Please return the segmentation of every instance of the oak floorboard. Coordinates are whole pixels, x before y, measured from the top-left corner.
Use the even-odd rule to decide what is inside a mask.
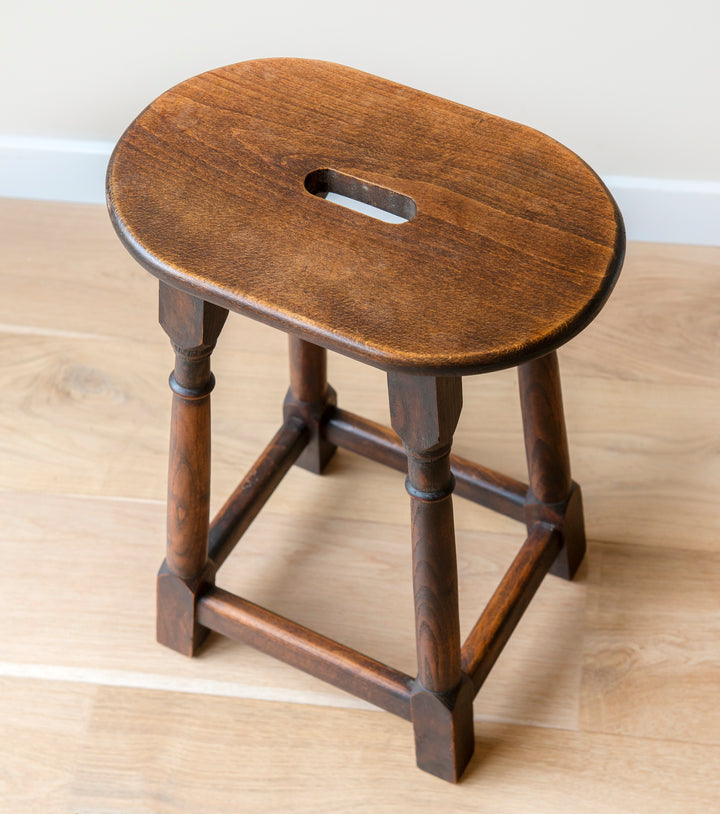
[[[93,342],[71,337],[26,336],[0,333],[0,374],[14,385],[0,392],[0,446],[5,464],[0,472],[0,487],[47,492],[164,500],[165,494],[170,397],[166,382],[171,363],[166,342],[146,346],[116,338]],[[564,385],[573,471],[584,492],[588,533],[592,539],[674,547],[680,537],[683,547],[710,550],[715,546],[720,519],[714,486],[720,476],[716,429],[719,414],[716,390],[707,386],[617,381],[567,376]],[[219,506],[280,424],[280,407],[286,387],[285,359],[279,355],[244,352],[220,354],[215,362],[213,492],[214,505]],[[400,475],[341,451],[322,482],[311,476],[292,478],[283,507],[289,514],[322,512],[349,519],[365,519],[370,504],[381,522],[406,523],[408,511]],[[454,445],[458,453],[523,480],[523,458],[515,382],[507,373],[489,377],[482,392],[471,379],[466,387],[466,406]],[[386,400],[383,381],[370,370],[362,395],[358,383],[366,380],[363,367],[342,359],[334,379],[344,405],[381,420]],[[515,533],[518,525],[457,499],[458,528]],[[389,496],[388,501],[374,501],[377,490]],[[343,400],[343,383],[355,380]]]
[[[10,813],[19,812],[66,812],[65,802],[67,791],[72,784],[78,767],[77,760],[89,725],[98,687],[10,678],[0,676],[0,811]]]
[[[136,264],[117,239],[104,206],[0,198],[0,284],[4,291],[12,290],[12,296],[0,298],[0,331],[102,338],[136,338],[138,342],[168,344],[157,322],[157,281]],[[235,345],[232,333],[224,337],[224,342],[241,349],[244,342],[256,352],[264,349],[285,350],[284,338],[276,331],[248,320]]]
[[[720,788],[720,749],[675,741],[571,732],[488,722],[477,726],[476,753],[462,782],[454,787],[411,769],[412,741],[406,722],[363,710],[322,709],[309,706],[110,687],[95,688],[55,682],[8,679],[3,682],[3,703],[12,715],[0,721],[0,753],[18,773],[4,778],[3,810],[122,814],[179,814],[183,812],[377,812],[384,814],[406,811],[443,812],[511,811],[523,814],[581,810],[590,814],[713,811]],[[32,720],[11,713],[32,706],[41,727],[35,730]],[[51,734],[58,729],[66,740],[62,750]],[[44,735],[48,761],[36,742]],[[64,767],[75,767],[70,777]]]
[[[625,264],[615,289],[599,317],[564,348],[566,372],[626,382],[644,381],[717,387],[720,376],[720,356],[717,351],[720,340],[720,315],[717,304],[720,294],[720,247],[687,246],[630,242],[627,248]]]
[[[684,812],[712,807],[718,787],[719,749],[708,749],[703,756],[697,746],[490,724],[480,726],[476,741],[476,754],[462,783],[454,788],[406,768],[412,761],[411,737],[403,721],[393,720],[385,727],[380,717],[363,711],[297,709],[277,704],[258,706],[254,702],[205,698],[200,705],[190,696],[133,693],[111,689],[101,691],[82,755],[82,765],[68,800],[79,811],[189,812],[198,810],[366,812],[426,811],[471,812],[483,811],[550,812],[581,809],[586,812]],[[281,744],[275,738],[278,731],[285,733]],[[137,721],[148,724],[139,730]],[[135,809],[134,800],[144,801]]]
[[[53,676],[53,667],[79,680],[173,686],[187,681],[199,691],[277,698],[289,696],[313,703],[347,706],[366,706],[351,696],[238,643],[213,635],[197,659],[187,659],[154,643],[154,577],[163,556],[164,508],[160,502],[43,496],[43,513],[33,511],[41,496],[0,491],[0,513],[8,518],[0,546],[8,577],[0,576],[0,641],[4,642],[0,671]],[[407,673],[416,673],[408,531],[402,526],[307,517],[291,518],[265,509],[218,574],[217,584]],[[585,585],[548,578],[502,656],[475,707],[477,716],[577,729],[578,721]],[[465,532],[459,543],[461,619],[463,633],[468,634],[520,544],[508,536]]]
[[[156,281],[133,261],[115,236],[104,206],[9,199],[0,198],[0,244],[2,248],[0,279],[4,291],[11,285],[13,296],[0,299],[0,327],[72,332],[88,335],[127,337],[130,332],[143,340],[157,341],[162,335],[156,323]],[[671,379],[678,383],[716,386],[720,372],[717,345],[720,334],[720,318],[715,304],[720,293],[720,247],[679,246],[664,244],[630,243],[619,282],[599,318],[562,350],[568,372],[626,381]],[[257,352],[269,347],[279,352],[285,349],[282,334],[245,319],[242,332],[230,334],[225,328],[222,343],[242,347],[244,339]]]
[[[366,811],[661,812],[714,811],[720,798],[720,722],[716,694],[720,684],[719,405],[720,248],[631,244],[618,287],[598,319],[559,353],[573,473],[584,490],[589,556],[573,583],[546,579],[475,702],[477,753],[462,784],[454,789],[414,769],[409,725],[242,645],[215,636],[193,661],[154,643],[154,581],[163,550],[172,349],[156,321],[156,283],[121,249],[102,207],[0,199],[0,558],[0,812]],[[322,479],[294,468],[219,573],[218,584],[408,672],[414,672],[407,501],[401,475],[340,450]],[[287,380],[286,338],[258,322],[230,317],[215,354],[213,505],[218,507],[278,427]],[[456,438],[457,453],[525,480],[516,376],[505,371],[464,380],[465,407]],[[523,539],[523,526],[456,499],[462,631],[468,632]],[[329,375],[343,407],[388,424],[386,381],[382,372],[330,354]]]
[[[0,395],[0,443],[6,465],[0,472],[0,487],[164,499],[169,397],[166,381],[173,360],[168,341],[156,322],[155,282],[124,253],[102,207],[0,199],[0,227],[4,231],[0,281],[13,295],[0,300],[1,376],[15,385]],[[716,390],[720,375],[718,296],[720,249],[632,244],[617,290],[599,318],[560,352],[573,471],[584,490],[589,534],[596,539],[673,547],[680,536],[685,547],[713,550],[720,521],[713,485],[720,476],[716,426],[720,417]],[[287,381],[284,336],[256,322],[233,316],[224,330],[213,362],[218,383],[214,396],[215,446],[214,480],[216,505],[233,489],[243,470],[276,430]],[[464,380],[465,406],[455,442],[459,453],[524,480],[517,387],[513,370]],[[343,406],[387,424],[387,400],[384,374],[331,353],[330,374]],[[350,518],[362,517],[376,482],[386,492],[397,477],[370,463],[340,456],[334,465],[360,485],[340,500],[331,487],[309,504]],[[458,501],[458,526],[512,533],[516,525]],[[407,519],[402,500],[378,506],[381,520],[396,523]],[[316,486],[306,478],[288,508],[296,513]]]
[[[688,742],[720,745],[720,705],[710,702],[720,687],[720,591],[720,553],[605,544],[597,544],[589,551],[581,714],[581,727],[585,730],[646,737],[671,738]]]

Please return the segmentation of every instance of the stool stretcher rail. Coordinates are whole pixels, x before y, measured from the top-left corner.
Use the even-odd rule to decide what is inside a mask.
[[[410,707],[411,677],[274,613],[219,588],[212,587],[198,600],[198,621],[203,626],[255,648],[355,695],[406,720],[411,720]]]
[[[536,523],[462,647],[462,669],[471,679],[477,694],[561,548],[562,540],[560,533],[555,529],[540,523]]]
[[[219,567],[225,561],[242,535],[247,529],[308,443],[309,431],[299,418],[291,417],[283,424],[244,478],[210,524],[208,557]]]
[[[403,472],[407,472],[407,457],[401,441],[393,431],[381,425],[344,410],[335,409],[323,427],[325,436],[331,443]],[[456,455],[450,455],[451,470],[455,478],[454,494],[477,503],[521,522],[525,519],[524,510],[528,486],[512,478],[478,465]]]

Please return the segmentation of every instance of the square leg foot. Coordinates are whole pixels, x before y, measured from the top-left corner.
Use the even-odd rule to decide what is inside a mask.
[[[295,462],[295,465],[316,474],[322,474],[324,470],[336,451],[336,446],[331,444],[323,438],[316,437],[310,441],[308,445]]]
[[[207,628],[202,627],[197,623],[196,612],[196,598],[201,587],[212,581],[213,575],[208,573],[194,580],[184,580],[171,573],[165,560],[158,574],[157,581],[157,642],[189,657],[193,657],[209,632]]]
[[[419,768],[444,780],[454,783],[458,782],[474,751],[473,708],[474,692],[472,682],[464,675],[462,681],[454,691],[444,694],[431,693],[416,681],[411,696],[411,715],[415,735],[416,759]]]
[[[569,497],[561,503],[551,504],[542,504],[532,494],[528,495],[525,507],[525,515],[528,531],[537,522],[544,522],[558,529],[562,536],[563,546],[550,569],[549,573],[568,580],[573,578],[585,555],[586,543],[582,497],[580,486],[573,481]]]
[[[323,402],[317,403],[297,402],[289,390],[284,403],[284,415],[285,419],[294,414],[300,416],[310,431],[310,439],[307,445],[294,464],[315,474],[321,474],[333,456],[337,447],[329,442],[323,437],[322,426],[329,413],[336,407],[337,399],[335,390],[327,385]]]

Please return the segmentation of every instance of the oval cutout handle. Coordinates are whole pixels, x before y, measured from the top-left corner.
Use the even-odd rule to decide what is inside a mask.
[[[403,223],[412,219],[417,213],[417,205],[412,198],[378,185],[373,184],[329,168],[322,168],[311,172],[306,176],[304,184],[307,191],[316,197],[327,198],[332,202],[353,209],[376,219],[394,223]],[[362,208],[352,206],[353,202],[364,204]],[[380,212],[392,215],[392,219],[380,214]]]

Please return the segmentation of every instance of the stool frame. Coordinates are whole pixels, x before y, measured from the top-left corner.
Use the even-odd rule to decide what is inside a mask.
[[[210,394],[215,384],[209,361],[229,311],[160,281],[160,322],[175,349],[175,368],[169,379],[173,393],[167,511],[167,552],[157,580],[157,641],[187,656],[193,656],[210,630],[250,645],[413,723],[418,767],[448,781],[457,782],[472,756],[474,745],[472,702],[547,572],[571,580],[584,556],[585,540],[581,491],[571,477],[556,351],[520,364],[518,374],[529,479],[529,486],[450,453],[452,440],[462,407],[462,376],[434,376],[389,369],[388,382],[392,430],[337,407],[336,393],[327,383],[326,349],[290,334],[290,386],[283,406],[283,424],[214,519],[210,522]],[[414,678],[215,586],[216,573],[293,464],[321,474],[338,446],[408,474],[406,484],[411,504],[412,560],[418,670]],[[452,497],[453,493],[527,524],[527,538],[464,643],[460,636]]]

